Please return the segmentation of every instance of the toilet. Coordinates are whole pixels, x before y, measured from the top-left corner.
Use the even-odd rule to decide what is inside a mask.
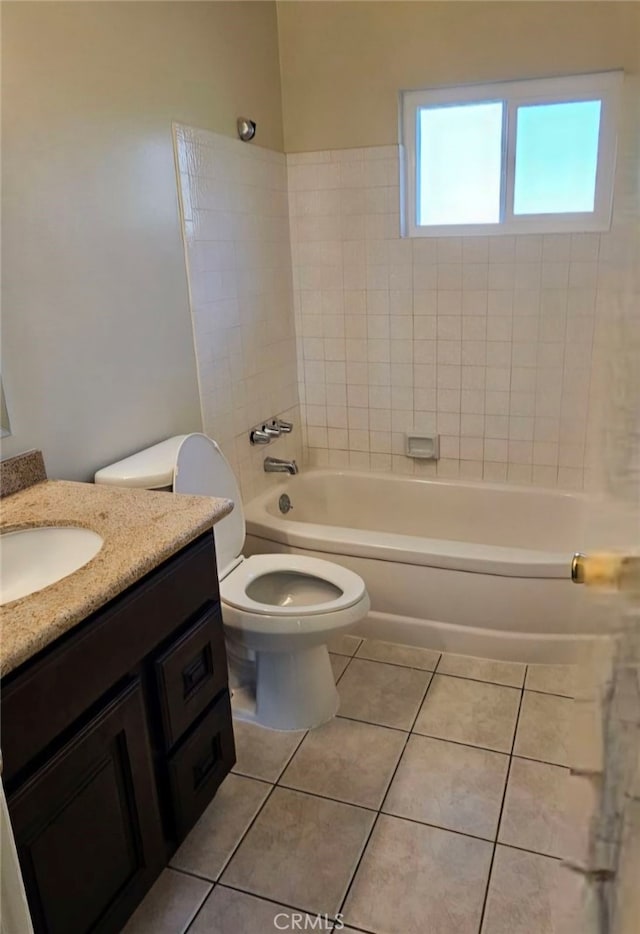
[[[327,647],[327,640],[350,629],[368,614],[370,603],[364,582],[358,575],[334,563],[308,556],[277,554],[244,557],[245,523],[240,493],[233,471],[216,442],[201,433],[176,436],[96,472],[95,483],[151,489],[170,489],[177,493],[224,497],[234,501],[234,510],[214,527],[222,613],[234,692],[234,715],[276,730],[298,730],[312,728],[334,717],[338,707],[338,696]]]

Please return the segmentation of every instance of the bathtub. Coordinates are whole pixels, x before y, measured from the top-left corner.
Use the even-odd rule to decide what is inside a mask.
[[[495,484],[421,479],[369,473],[309,470],[280,481],[246,505],[247,554],[287,552],[331,559],[363,576],[371,599],[371,614],[356,628],[359,635],[470,655],[524,662],[571,662],[580,643],[595,637],[600,621],[591,597],[570,581],[571,555],[584,546],[588,503],[584,494]],[[284,515],[278,503],[284,493],[293,507]]]

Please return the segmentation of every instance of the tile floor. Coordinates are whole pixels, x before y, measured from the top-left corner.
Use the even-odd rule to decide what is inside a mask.
[[[213,801],[125,929],[127,934],[261,934],[286,930],[338,930],[404,934],[565,934],[578,877],[562,866],[559,859],[571,830],[564,816],[568,720],[571,703],[571,670],[561,666],[530,666],[469,658],[344,636],[329,646],[341,701],[338,718],[310,732],[278,733],[236,721],[237,763]]]

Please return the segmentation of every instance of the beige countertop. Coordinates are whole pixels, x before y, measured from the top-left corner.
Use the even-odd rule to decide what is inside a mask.
[[[0,503],[0,530],[4,532],[38,526],[79,526],[94,530],[105,540],[102,548],[90,562],[67,577],[42,590],[7,604],[0,609],[2,628],[0,648],[0,675],[6,675],[134,583],[208,529],[232,510],[231,500],[105,486],[67,481],[43,481],[4,498]]]

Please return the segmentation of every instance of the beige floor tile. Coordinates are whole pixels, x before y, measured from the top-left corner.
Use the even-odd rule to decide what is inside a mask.
[[[519,717],[514,751],[516,755],[545,761],[560,765],[572,765],[570,754],[570,733],[574,704],[573,699],[525,691]]]
[[[444,653],[438,666],[438,673],[452,675],[514,687],[522,687],[526,668],[523,664],[477,658],[467,656]]]
[[[338,684],[340,699],[339,715],[405,730],[410,729],[431,676],[429,672],[355,658],[350,664]]]
[[[309,732],[281,778],[280,784],[342,801],[375,809],[379,808],[392,775],[404,747],[406,735],[398,731],[353,720],[338,718]]]
[[[234,772],[265,781],[275,783],[286,765],[305,735],[305,731],[275,731],[249,722],[235,719],[233,724],[237,759]]]
[[[575,696],[575,691],[577,676],[577,670],[575,666],[569,665],[538,665],[534,664],[528,666],[525,687],[531,690],[571,697]]]
[[[276,787],[265,806],[247,834],[223,875],[222,882],[277,901],[296,906],[305,911],[332,914],[337,912],[366,841],[375,817],[374,812],[283,788]]]
[[[212,888],[213,884],[166,868],[160,876],[123,929],[122,934],[183,934],[186,930]]]
[[[482,747],[503,752],[510,752],[521,693],[517,689],[442,675],[435,674],[415,724],[414,732]]]
[[[353,656],[357,650],[362,641],[361,637],[348,634],[333,636],[327,644],[328,649],[330,653],[348,656]]]
[[[201,910],[194,924],[189,930],[189,934],[270,934],[280,929],[291,930],[291,921],[292,909],[218,884]],[[330,931],[331,926],[329,922],[324,930]]]
[[[580,876],[565,869],[559,860],[498,845],[496,849],[482,930],[483,934],[564,934],[587,930],[575,926],[576,916],[580,901],[579,895],[581,883]]]
[[[381,814],[377,822],[353,883],[343,914],[346,923],[382,934],[456,934],[477,934],[492,851],[492,844],[470,837]]]
[[[567,838],[571,830],[568,825],[566,787],[569,775],[568,768],[517,758],[512,761],[498,838],[499,842],[531,850],[548,855],[561,857],[565,855]]]
[[[508,766],[508,757],[500,753],[486,751],[413,734],[410,738],[382,809],[387,813],[495,840]]]
[[[171,865],[178,869],[183,869],[212,880],[216,880],[230,856],[269,793],[272,786],[260,781],[231,773],[223,782],[213,800],[172,858]]]
[[[357,657],[400,665],[406,667],[430,671],[435,670],[440,656],[439,652],[423,648],[373,640],[364,640],[357,651]]]
[[[347,656],[330,653],[329,656],[335,681],[337,682],[343,673],[349,663],[349,657]]]

